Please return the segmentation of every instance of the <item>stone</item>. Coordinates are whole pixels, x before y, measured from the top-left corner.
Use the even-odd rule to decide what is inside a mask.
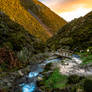
[[[77,92],[83,92],[83,89],[77,89]]]
[[[24,76],[24,75],[20,69],[18,72],[20,76]]]
[[[38,76],[38,81],[42,81],[43,79],[43,78]]]

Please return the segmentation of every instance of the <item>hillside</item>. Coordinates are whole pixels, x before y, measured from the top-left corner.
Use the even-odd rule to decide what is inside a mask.
[[[48,29],[50,33],[55,34],[62,26],[66,24],[66,21],[57,15],[47,7],[43,4],[37,0],[21,0],[21,3],[25,8],[26,9],[32,14],[33,12],[34,16],[37,15],[36,20],[38,16],[38,22],[39,20],[41,24],[45,24],[43,26]]]
[[[16,23],[10,20],[9,17],[2,13],[0,13],[0,66],[1,64],[0,68],[0,72],[3,71],[7,71],[9,69],[17,67],[19,68],[21,65],[21,67],[24,66],[24,65],[29,63],[31,57],[34,55],[43,51],[43,47],[44,47],[40,40],[39,40],[33,36],[28,33],[23,27]]]
[[[81,17],[78,19],[76,19],[67,24],[62,28],[61,29],[57,34],[50,39],[49,38],[47,45],[48,43],[48,47],[54,50],[61,48],[65,48],[69,49],[69,48],[74,50],[76,47],[76,49],[80,49],[81,50],[86,49],[91,46],[92,46],[92,12],[90,12],[90,13],[83,17]]]
[[[26,9],[23,7],[23,5],[21,5],[20,0],[0,0],[0,11],[4,12],[4,13],[10,17],[10,19],[21,25],[33,35],[41,39],[41,40],[46,41],[47,39],[53,35],[49,30],[46,29],[46,27],[43,26],[45,23],[43,23],[43,25],[42,25],[42,23],[39,22],[37,19],[37,18],[34,17],[33,14],[30,14],[30,12],[27,11]],[[64,25],[66,22],[63,19],[64,23],[61,24],[60,25],[55,21],[55,24],[50,26],[55,26],[56,27],[57,26],[57,30],[59,30],[61,26],[62,27],[62,25]],[[46,19],[48,16],[51,16],[50,18],[53,17],[49,13],[51,13],[52,14],[50,10],[48,14],[46,13],[48,15],[44,16],[45,18],[42,18],[45,21],[46,20],[47,21]],[[55,16],[58,16],[53,13],[55,16],[53,16],[54,18],[52,18],[52,20],[48,21],[48,24],[50,21],[52,21],[53,24],[53,21],[52,20],[54,20],[57,19]],[[43,14],[41,13],[41,15],[40,15],[37,13],[37,14],[35,14],[38,17],[38,15],[40,16],[42,16]],[[59,16],[57,21],[61,20],[61,18]],[[34,8],[32,6],[31,11],[34,11]],[[49,29],[50,24],[47,25],[48,29]],[[27,1],[25,0],[25,6]],[[38,8],[36,6],[37,10],[36,11],[38,10],[39,8]],[[52,31],[55,32],[56,31],[56,28],[55,28],[55,31]],[[48,8],[43,5],[45,8]],[[53,27],[50,27],[50,29]],[[32,0],[30,0],[31,2]],[[61,23],[61,21],[59,23]],[[57,25],[59,25],[59,27]],[[53,28],[52,30],[54,30]],[[36,2],[38,3],[37,1]],[[39,5],[36,5],[39,6]],[[23,1],[22,1],[23,2]],[[35,3],[35,2],[34,3]],[[31,3],[30,3],[31,4]],[[41,10],[42,11],[42,10]],[[49,26],[48,26],[49,25]]]

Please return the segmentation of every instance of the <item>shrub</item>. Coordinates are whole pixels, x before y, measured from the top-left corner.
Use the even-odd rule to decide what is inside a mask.
[[[92,92],[92,80],[88,79],[86,79],[84,83],[84,90],[87,92]]]
[[[50,63],[45,66],[45,71],[47,71],[51,69],[52,63]]]
[[[82,77],[76,75],[72,75],[68,77],[68,83],[70,84],[74,84],[79,83],[82,79]]]
[[[3,71],[7,71],[9,69],[16,68],[14,67],[19,67],[20,66],[20,62],[19,62],[17,57],[16,57],[14,52],[13,51],[6,48],[0,48],[0,65],[2,66],[0,66],[2,70]]]

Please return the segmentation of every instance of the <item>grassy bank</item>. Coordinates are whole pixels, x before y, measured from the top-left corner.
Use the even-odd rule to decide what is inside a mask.
[[[89,52],[81,52],[83,53],[78,53],[79,56],[80,54],[80,58],[83,62],[82,65],[86,65],[87,64],[92,63],[92,54]]]
[[[58,69],[55,69],[51,75],[50,74],[49,78],[44,80],[44,83],[47,88],[61,88],[65,87],[67,80],[67,76],[63,75],[61,75]]]

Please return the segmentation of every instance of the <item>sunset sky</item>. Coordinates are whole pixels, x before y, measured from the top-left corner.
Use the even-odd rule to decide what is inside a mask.
[[[58,14],[65,19],[65,20],[70,21],[75,18],[77,18],[81,16],[83,16],[92,10],[92,0],[38,0],[41,1],[43,3],[56,13]]]

